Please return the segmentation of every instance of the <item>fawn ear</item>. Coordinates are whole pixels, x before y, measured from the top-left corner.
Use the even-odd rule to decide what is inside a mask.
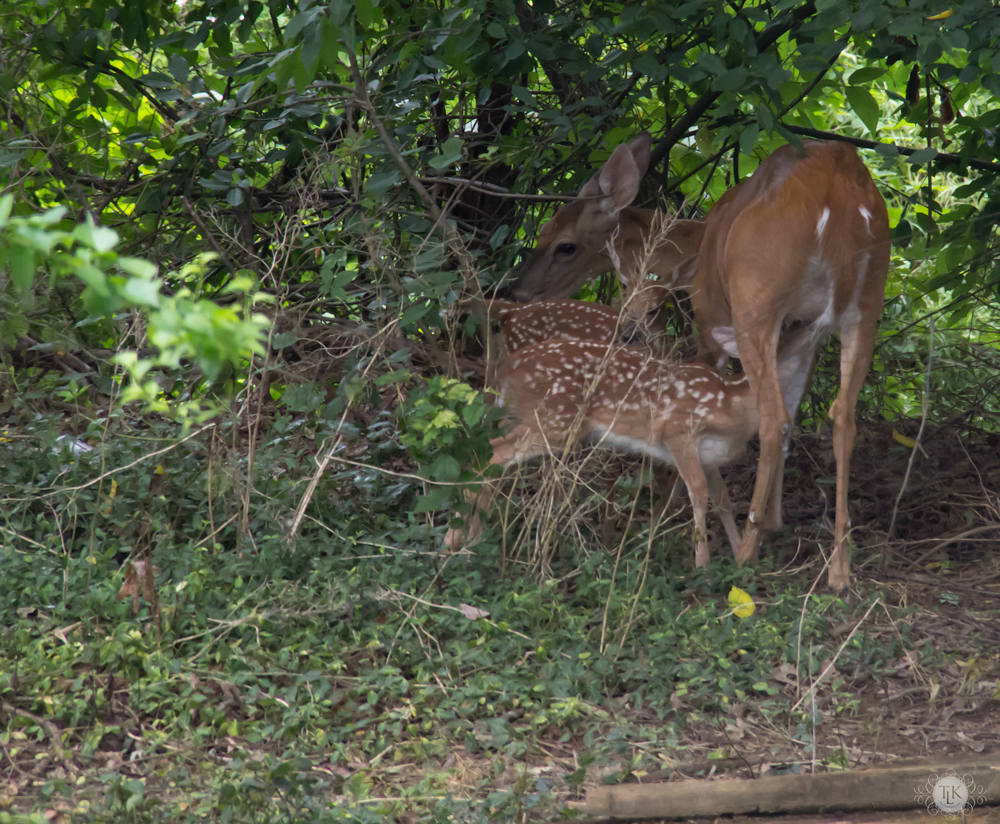
[[[731,357],[738,358],[739,354],[735,339],[734,328],[730,326],[714,327],[711,331],[712,336],[724,351]]]

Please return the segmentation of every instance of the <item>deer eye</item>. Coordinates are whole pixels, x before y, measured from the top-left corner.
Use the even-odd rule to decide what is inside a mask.
[[[556,248],[556,253],[560,255],[571,255],[575,253],[577,249],[576,245],[572,243],[561,243]]]

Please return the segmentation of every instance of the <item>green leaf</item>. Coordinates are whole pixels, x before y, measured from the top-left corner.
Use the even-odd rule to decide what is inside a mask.
[[[0,198],[0,229],[7,225],[12,208],[13,200],[13,193],[9,193]]]
[[[50,226],[61,221],[67,211],[67,207],[63,206],[56,206],[39,215],[35,215],[31,219],[32,224],[43,227]]]
[[[885,70],[878,66],[867,66],[854,71],[848,80],[849,84],[853,86],[869,83],[885,74]]]
[[[409,306],[402,314],[400,321],[401,326],[406,327],[415,323],[421,319],[427,314],[431,307],[429,303],[420,303]]]
[[[880,112],[878,103],[867,89],[856,86],[848,86],[845,91],[846,97],[850,105],[862,121],[874,135],[877,131]]]
[[[322,26],[318,24],[311,26],[304,31],[302,58],[307,73],[313,77],[315,76],[318,70],[320,58],[320,53],[323,41],[322,34]]]
[[[1000,74],[992,73],[982,77],[982,86],[995,97],[1000,97]]]
[[[758,105],[755,110],[755,114],[757,122],[762,130],[770,132],[774,129],[774,116],[771,110],[766,105]]]
[[[716,76],[713,82],[713,89],[724,92],[735,91],[741,88],[747,81],[749,75],[747,69],[743,67],[736,68],[724,71]]]
[[[86,222],[78,225],[73,232],[74,237],[82,244],[100,253],[110,252],[119,241],[117,233],[112,229],[95,225],[92,217],[88,214]]]
[[[11,244],[9,252],[9,266],[12,281],[18,289],[25,291],[31,287],[36,269],[34,250],[20,244]]]
[[[452,137],[445,142],[442,147],[442,154],[433,156],[429,161],[429,165],[436,169],[443,169],[458,163],[462,158],[462,154],[463,140],[458,137]]]
[[[331,0],[329,6],[333,22],[338,26],[342,26],[346,21],[353,6],[351,0]]]
[[[450,455],[441,455],[427,468],[426,472],[432,479],[447,482],[457,482],[461,474],[461,466],[455,458]]]
[[[920,165],[925,164],[934,159],[938,155],[938,150],[933,147],[926,147],[918,150],[906,158],[906,162],[912,165]]]
[[[171,54],[168,59],[167,63],[168,69],[173,78],[179,83],[186,83],[190,70],[190,66],[186,58],[179,54]]]
[[[161,72],[149,72],[139,77],[138,80],[145,85],[154,88],[173,88],[175,79]]]
[[[284,30],[284,36],[287,42],[293,40],[308,26],[312,24],[317,16],[321,11],[320,7],[315,7],[309,10],[301,12],[292,18]]]
[[[387,385],[406,382],[412,377],[412,373],[406,369],[397,369],[380,376],[374,380],[374,386],[381,387]]]
[[[356,21],[364,28],[371,28],[378,20],[379,14],[370,0],[355,0]]]
[[[759,127],[757,123],[749,123],[739,137],[740,153],[750,156],[752,153],[759,135]]]
[[[728,71],[725,63],[719,55],[711,52],[701,52],[697,58],[696,63],[709,74],[720,75]]]
[[[420,496],[416,501],[412,511],[416,513],[440,511],[445,508],[449,500],[449,488],[445,487],[440,487],[431,490],[430,494]]]
[[[356,271],[344,268],[344,261],[341,257],[331,255],[326,258],[321,269],[320,276],[326,294],[333,299],[346,301],[349,296],[343,288],[354,281],[357,275]],[[333,267],[341,267],[335,273]]]
[[[311,66],[306,60],[304,51],[301,51],[296,54],[292,64],[292,75],[296,88],[299,93],[304,93],[307,88],[315,79],[316,71],[318,64],[314,62]]]
[[[513,85],[511,91],[512,95],[520,102],[525,105],[534,109],[538,108],[537,102],[534,97],[531,91],[521,86]]]
[[[123,298],[133,305],[155,308],[159,306],[160,299],[159,290],[159,284],[153,281],[137,278],[131,278],[122,286],[121,291]]]
[[[142,259],[130,257],[121,257],[116,261],[119,267],[129,274],[147,279],[151,279],[156,276],[157,268],[153,263]]]
[[[80,279],[86,283],[89,289],[92,289],[105,298],[111,295],[107,280],[107,275],[100,269],[89,263],[81,262],[75,268],[75,272]]]
[[[400,178],[400,173],[397,167],[391,163],[387,163],[373,174],[369,176],[365,183],[365,190],[376,197],[381,198]]]

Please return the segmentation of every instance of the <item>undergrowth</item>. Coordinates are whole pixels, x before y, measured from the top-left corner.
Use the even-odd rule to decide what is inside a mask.
[[[829,622],[865,612],[878,595],[849,609],[839,600],[807,593],[808,579],[715,563],[705,571],[689,570],[690,536],[678,530],[650,543],[643,525],[611,552],[565,539],[555,548],[548,576],[532,575],[509,563],[500,535],[457,555],[439,552],[444,519],[413,510],[428,486],[417,474],[383,471],[406,455],[383,416],[373,415],[367,428],[384,468],[342,463],[321,480],[300,533],[290,540],[287,525],[312,468],[310,441],[294,435],[291,421],[277,417],[254,458],[252,489],[236,484],[241,462],[224,429],[182,442],[166,423],[130,430],[121,419],[92,427],[91,441],[55,437],[54,421],[36,420],[4,443],[0,624],[0,739],[12,784],[5,800],[10,809],[55,811],[81,820],[188,821],[493,821],[554,816],[589,783],[626,780],[692,761],[684,732],[699,724],[724,731],[748,716],[785,730],[804,755],[811,751],[814,731],[858,710],[858,688],[908,648],[906,623],[876,644],[852,634],[841,649],[828,638]],[[758,610],[747,619],[735,616],[726,599],[734,584],[754,596]],[[810,691],[810,685],[834,659],[837,667]],[[730,757],[735,749],[721,746],[713,757]]]

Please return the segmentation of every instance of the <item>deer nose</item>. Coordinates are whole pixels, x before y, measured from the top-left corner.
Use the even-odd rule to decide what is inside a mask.
[[[640,344],[646,341],[645,329],[632,318],[629,318],[622,321],[620,325],[620,329],[619,342],[625,344]]]
[[[515,283],[509,290],[510,297],[515,301],[525,303],[530,302],[534,296],[533,291],[527,289],[519,283]]]

